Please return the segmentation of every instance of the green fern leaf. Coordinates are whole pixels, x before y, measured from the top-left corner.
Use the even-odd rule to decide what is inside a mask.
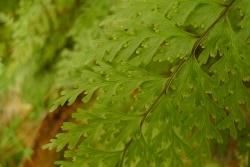
[[[51,149],[55,148],[59,151],[66,147],[65,157],[70,160],[57,162],[62,166],[181,166],[204,166],[207,158],[211,156],[210,147],[210,141],[216,139],[219,143],[223,142],[222,131],[229,129],[232,136],[237,138],[237,130],[245,126],[242,105],[249,109],[250,95],[249,88],[246,83],[250,77],[249,52],[250,46],[247,41],[249,37],[249,12],[250,6],[248,0],[228,1],[180,0],[156,1],[138,0],[120,5],[115,14],[109,17],[99,25],[99,38],[94,39],[97,48],[89,48],[86,55],[80,56],[88,63],[79,63],[73,68],[66,70],[69,74],[63,79],[66,87],[65,94],[62,98],[65,103],[68,99],[72,102],[81,90],[87,95],[82,100],[87,103],[96,92],[97,97],[93,107],[78,110],[73,116],[77,123],[65,123],[63,127],[65,131],[57,136],[47,147]]]

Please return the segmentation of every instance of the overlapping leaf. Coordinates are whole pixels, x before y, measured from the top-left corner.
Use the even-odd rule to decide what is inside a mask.
[[[71,80],[74,87],[65,91],[64,102],[71,97],[75,97],[81,90],[85,92],[84,102],[89,101],[94,93],[98,93],[93,107],[86,109],[81,109],[72,116],[76,119],[76,123],[65,123],[63,127],[65,131],[57,136],[47,147],[61,149],[68,144],[68,150],[64,154],[73,161],[59,162],[62,166],[203,166],[207,157],[210,153],[210,140],[215,139],[219,142],[223,142],[221,135],[222,130],[229,129],[232,136],[237,138],[237,129],[244,127],[244,111],[240,108],[248,108],[250,97],[248,84],[249,80],[249,45],[248,41],[249,33],[248,28],[240,25],[249,26],[249,4],[247,0],[237,1],[205,1],[201,0],[193,1],[189,0],[171,1],[147,1],[137,0],[139,1],[128,2],[100,25],[102,35],[96,40],[97,48],[88,50],[88,63],[76,67],[65,83],[70,85]]]

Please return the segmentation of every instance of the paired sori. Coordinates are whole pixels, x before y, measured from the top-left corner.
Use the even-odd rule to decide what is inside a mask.
[[[250,71],[250,0],[65,0],[15,0],[17,5],[10,5],[10,12],[4,11],[0,13],[0,34],[6,34],[0,37],[0,61],[0,91],[9,89],[13,85],[17,86],[23,99],[32,104],[33,113],[29,118],[41,117],[41,111],[46,111],[51,101],[58,96],[58,90],[62,90],[61,95],[55,102],[54,107],[73,104],[80,94],[84,94],[82,99],[83,105],[72,115],[73,119],[62,126],[63,131],[48,143],[45,148],[64,152],[64,158],[55,163],[65,167],[78,167],[82,166],[97,167],[126,167],[151,167],[205,166],[212,161],[228,161],[218,154],[231,139],[238,144],[237,153],[237,164],[247,165],[247,150],[249,150],[249,135]],[[13,163],[5,163],[0,157],[0,164],[8,165]],[[1,91],[1,99],[5,98]],[[92,104],[87,107],[83,104]],[[0,131],[1,138],[4,133]]]
[[[95,38],[90,46],[73,58],[63,64],[64,68],[60,75],[60,84],[65,88],[62,96],[54,106],[58,106],[67,102],[72,103],[81,92],[86,93],[82,102],[89,102],[95,93],[95,101],[93,106],[87,109],[79,108],[77,112],[73,114],[74,122],[65,122],[61,128],[65,131],[57,135],[56,139],[52,139],[46,148],[61,150],[67,146],[64,156],[68,160],[55,162],[63,166],[94,166],[105,166],[109,167],[122,166],[136,166],[140,167],[151,166],[161,167],[166,166],[203,166],[208,163],[212,153],[212,143],[222,143],[229,138],[227,132],[236,140],[238,131],[246,126],[245,121],[249,111],[250,93],[249,87],[250,71],[250,46],[249,42],[250,34],[250,0],[154,0],[136,0],[119,3],[113,13],[98,25]]]

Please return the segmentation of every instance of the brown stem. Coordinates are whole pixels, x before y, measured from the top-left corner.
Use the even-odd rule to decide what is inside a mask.
[[[70,118],[71,114],[77,110],[77,108],[81,107],[83,105],[82,100],[83,94],[80,94],[77,98],[75,102],[71,105],[68,106],[67,104],[57,108],[56,110],[52,112],[47,114],[47,115],[43,120],[41,124],[35,139],[34,142],[33,149],[32,147],[33,153],[32,158],[28,160],[24,160],[23,167],[53,167],[54,165],[54,161],[58,159],[60,157],[60,153],[58,153],[54,150],[46,150],[42,149],[42,146],[48,143],[49,143],[50,139],[54,138],[58,132],[59,133],[61,131],[61,127],[63,123],[64,122]]]

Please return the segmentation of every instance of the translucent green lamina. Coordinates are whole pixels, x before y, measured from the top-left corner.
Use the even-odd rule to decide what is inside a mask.
[[[32,127],[48,111],[50,102],[55,104],[53,109],[63,105],[74,103],[79,94],[85,93],[82,101],[88,105],[78,109],[73,115],[71,121],[63,124],[61,132],[44,147],[61,151],[65,156],[55,163],[63,167],[174,167],[185,166],[196,167],[207,166],[211,163],[217,163],[226,167],[229,159],[244,167],[249,163],[250,138],[249,134],[250,128],[250,1],[246,0],[14,0],[8,1],[0,0],[0,166],[19,166],[25,157],[30,156],[30,150],[20,135],[27,136],[22,127]],[[229,147],[232,140],[237,144],[233,148]],[[228,149],[230,156],[226,154]]]
[[[146,167],[204,166],[208,162],[211,155],[211,141],[223,143],[223,133],[228,130],[233,138],[237,138],[237,131],[245,127],[245,120],[246,114],[249,110],[250,96],[249,84],[250,78],[250,47],[249,43],[250,35],[250,0],[160,0],[137,0],[120,2],[111,15],[98,25],[99,29],[91,32],[95,34],[91,39],[91,45],[85,45],[83,50],[72,52],[77,55],[62,64],[66,67],[59,72],[60,84],[65,88],[62,96],[55,105],[63,104],[67,101],[73,102],[79,93],[85,92],[84,102],[89,101],[94,94],[98,94],[94,106],[87,109],[79,109],[72,117],[77,121],[64,123],[62,132],[45,147],[61,151],[67,144],[67,149],[64,154],[68,161],[56,162],[64,167],[95,166],[113,167],[117,166]]]

